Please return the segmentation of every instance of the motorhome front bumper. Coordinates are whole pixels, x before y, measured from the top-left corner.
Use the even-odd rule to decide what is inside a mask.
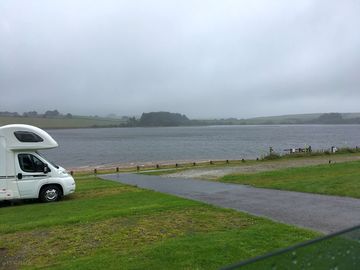
[[[75,192],[76,186],[76,184],[74,180],[71,176],[70,176],[65,179],[63,179],[65,183],[64,192],[63,196],[64,195],[67,195],[72,193]]]

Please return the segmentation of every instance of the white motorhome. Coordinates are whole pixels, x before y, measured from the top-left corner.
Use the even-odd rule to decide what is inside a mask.
[[[0,127],[0,201],[5,200],[38,198],[44,202],[58,201],[61,197],[69,194],[75,192],[75,182],[72,176],[63,168],[51,163],[44,158],[37,150],[56,148],[58,144],[48,133],[43,130],[33,126],[27,125],[14,124]]]

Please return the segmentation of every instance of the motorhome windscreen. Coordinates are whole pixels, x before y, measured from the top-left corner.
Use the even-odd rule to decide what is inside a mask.
[[[38,151],[35,152],[44,159],[47,160],[48,164],[49,163],[57,169],[59,169],[59,166],[55,164],[55,163],[51,161],[42,154],[44,153],[41,153]]]
[[[26,131],[15,131],[14,134],[17,139],[21,142],[41,142],[44,140],[40,136],[32,132]]]

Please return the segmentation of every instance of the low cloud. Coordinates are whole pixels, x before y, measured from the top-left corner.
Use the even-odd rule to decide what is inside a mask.
[[[158,1],[39,1],[2,0],[0,4],[0,110],[19,111],[56,109],[77,114],[100,114],[138,115],[145,111],[157,111],[164,110],[184,113],[193,118],[222,117],[247,117],[280,114],[336,111],[347,112],[358,111],[358,106],[354,100],[359,99],[360,41],[360,16],[360,6],[357,1],[262,1]]]

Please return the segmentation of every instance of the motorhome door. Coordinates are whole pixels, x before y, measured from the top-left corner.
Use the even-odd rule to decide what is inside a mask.
[[[0,137],[0,200],[4,199],[6,198],[7,182],[6,162],[5,143],[5,139],[2,137]]]
[[[49,177],[44,173],[45,163],[38,157],[32,153],[17,153],[16,158],[17,180],[19,192],[22,198],[31,197],[36,197],[38,190],[39,182]]]

